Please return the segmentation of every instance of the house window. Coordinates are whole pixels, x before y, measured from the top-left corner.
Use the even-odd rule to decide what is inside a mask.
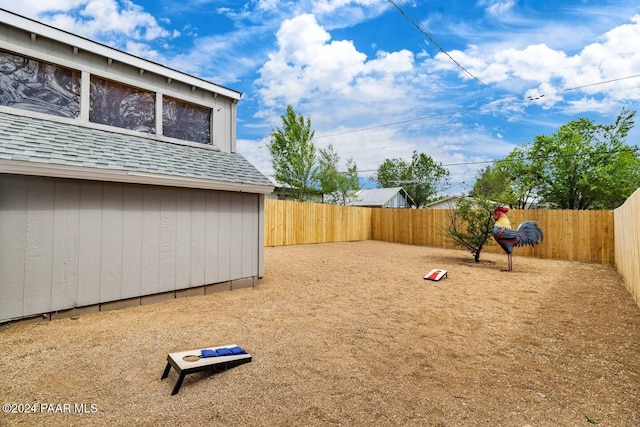
[[[80,73],[81,72],[6,52],[0,50],[0,105],[69,118],[78,118],[80,113]]]
[[[155,133],[155,93],[111,81],[92,75],[90,79],[90,104],[89,121],[147,133]]]
[[[163,99],[163,135],[174,138],[196,142],[209,144],[211,136],[211,109],[209,108],[189,103],[173,98],[164,96]]]
[[[82,72],[76,70],[30,58],[14,53],[0,50],[0,106],[5,106],[68,118],[80,118],[80,113]],[[89,78],[89,122],[96,123],[151,134],[156,134],[156,93],[110,80],[91,74]],[[162,134],[168,137],[211,145],[211,130],[213,113],[211,108],[170,97],[162,96]]]

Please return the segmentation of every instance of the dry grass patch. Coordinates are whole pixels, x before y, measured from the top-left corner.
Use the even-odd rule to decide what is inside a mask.
[[[259,426],[288,425],[543,426],[569,425],[640,426],[640,312],[613,267],[514,256],[514,273],[500,272],[506,265],[506,255],[485,254],[477,265],[466,252],[369,241],[266,248],[266,277],[261,287],[199,297],[183,298],[153,305],[34,324],[13,326],[0,332],[1,403],[95,403],[98,412],[83,414],[0,414],[0,425],[142,425],[244,425]],[[172,370],[168,380],[159,381],[169,352],[236,343],[254,355],[252,362],[219,374],[194,374],[186,378],[178,396],[170,396],[177,374]],[[423,280],[424,274],[435,267],[449,270],[449,277],[437,283]]]

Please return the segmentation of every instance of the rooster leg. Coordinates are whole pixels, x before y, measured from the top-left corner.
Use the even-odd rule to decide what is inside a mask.
[[[511,272],[512,270],[512,254],[508,254],[508,271]]]

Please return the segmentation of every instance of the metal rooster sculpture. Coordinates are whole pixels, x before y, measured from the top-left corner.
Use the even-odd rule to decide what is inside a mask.
[[[494,211],[494,216],[495,222],[492,234],[497,243],[501,246],[508,256],[508,271],[512,271],[512,254],[513,248],[528,245],[533,246],[542,242],[544,236],[536,221],[525,221],[518,226],[517,230],[512,230],[510,222],[506,214],[510,210],[505,207],[497,207]]]

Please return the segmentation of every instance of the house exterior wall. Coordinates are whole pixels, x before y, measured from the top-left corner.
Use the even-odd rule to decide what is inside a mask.
[[[407,208],[409,207],[406,198],[402,192],[398,192],[382,207],[389,208]]]
[[[0,323],[78,308],[85,311],[119,306],[131,300],[146,303],[168,295],[192,295],[254,285],[264,274],[264,196],[274,188],[259,171],[236,152],[237,106],[241,93],[0,9],[0,61],[4,70],[0,82],[0,130],[4,131],[0,147]]]
[[[46,313],[246,278],[262,277],[264,273],[264,195],[257,194],[129,184],[0,174],[0,318],[0,322]]]
[[[0,25],[0,49],[23,56],[77,70],[82,73],[82,96],[85,101],[89,98],[89,75],[96,76],[203,106],[212,108],[211,133],[212,146],[224,152],[236,152],[236,116],[239,93],[221,87],[219,92],[211,91],[212,84],[201,80],[201,88],[196,85],[200,83],[194,78],[174,71],[177,76],[173,78],[140,68],[150,63],[140,60],[141,67],[133,66],[135,60],[128,63],[110,59],[107,55],[110,49],[105,47],[104,55],[95,53],[89,50],[76,49],[70,44],[31,33],[22,29],[6,25]],[[82,112],[80,118],[71,121],[80,122],[84,125],[114,131],[129,132],[125,130],[88,122],[88,102],[81,102]],[[177,143],[189,144],[189,142],[166,137],[161,134],[162,124],[162,114],[157,114],[157,127],[158,135],[153,135],[154,138]],[[77,37],[69,35],[69,43],[73,42]],[[71,119],[48,118],[69,122]],[[35,114],[24,110],[23,114],[32,115]],[[185,77],[181,82],[180,77]]]

